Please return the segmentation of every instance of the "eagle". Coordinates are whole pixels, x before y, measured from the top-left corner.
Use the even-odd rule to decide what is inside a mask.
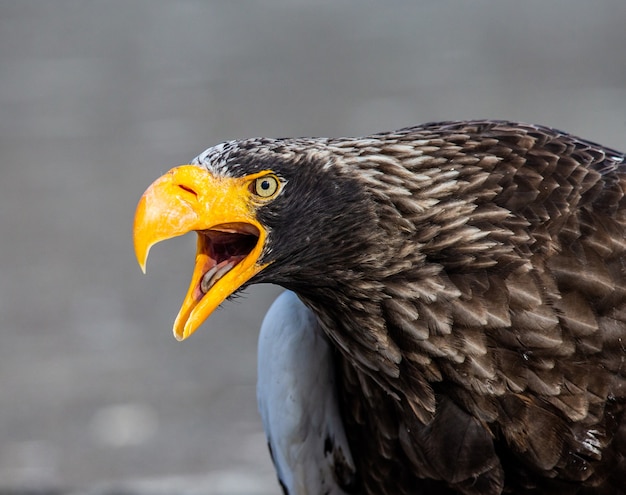
[[[271,308],[262,325],[259,342],[258,403],[280,484],[286,494],[452,494],[475,495],[522,494],[626,494],[626,154],[551,128],[508,121],[478,120],[433,123],[355,138],[254,138],[225,142],[209,148],[189,164],[172,169],[149,186],[139,201],[134,220],[135,253],[144,272],[149,249],[157,242],[193,231],[198,235],[192,280],[173,326],[178,340],[188,338],[222,302],[253,283],[274,283],[288,289]]]

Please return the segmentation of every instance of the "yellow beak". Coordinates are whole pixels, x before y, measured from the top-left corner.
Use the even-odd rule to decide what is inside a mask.
[[[251,199],[250,182],[261,174],[240,178],[218,177],[197,166],[185,165],[171,170],[151,184],[141,198],[136,210],[133,230],[135,252],[139,265],[144,272],[150,248],[158,242],[193,231],[198,233],[195,265],[189,288],[174,324],[174,335],[179,341],[189,337],[224,300],[266,266],[257,264],[262,252],[267,232],[256,219],[254,203]]]

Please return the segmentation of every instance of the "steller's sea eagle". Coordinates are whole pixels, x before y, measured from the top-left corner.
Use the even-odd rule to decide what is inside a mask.
[[[250,283],[275,283],[287,289],[265,318],[259,344],[259,405],[279,480],[287,494],[568,494],[625,494],[626,486],[626,155],[550,128],[503,121],[438,122],[359,138],[248,139],[223,143],[206,150],[190,164],[175,168],[151,184],[139,201],[134,224],[135,251],[143,270],[152,244],[196,230],[197,249],[192,281],[173,328],[178,340],[189,337],[224,300]]]

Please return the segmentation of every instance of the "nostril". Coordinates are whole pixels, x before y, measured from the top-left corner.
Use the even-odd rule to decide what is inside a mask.
[[[185,191],[190,193],[197,197],[197,193],[192,189],[184,185],[180,184],[178,184],[178,187]]]

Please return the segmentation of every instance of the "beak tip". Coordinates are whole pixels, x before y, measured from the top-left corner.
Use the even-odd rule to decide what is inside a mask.
[[[173,330],[173,334],[177,341],[183,341],[190,337],[196,330],[189,319],[184,320],[180,312],[174,323]]]
[[[180,312],[177,316],[173,326],[173,334],[175,339],[180,342],[181,341],[185,339],[185,332],[184,328],[181,323],[181,316]]]
[[[146,267],[147,263],[148,256],[151,246],[144,246],[137,242],[137,239],[135,239],[135,254],[137,262],[143,274],[145,275],[147,271]]]
[[[139,256],[136,257],[137,261],[137,262],[143,274],[145,275],[147,271],[146,268],[147,260],[145,256],[143,259]]]

